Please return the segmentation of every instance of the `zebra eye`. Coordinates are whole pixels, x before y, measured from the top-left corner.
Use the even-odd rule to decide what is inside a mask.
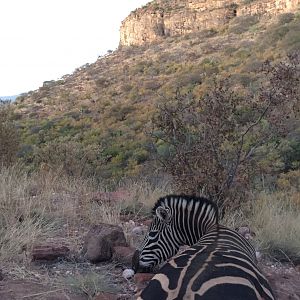
[[[150,231],[148,234],[150,238],[155,238],[156,234],[157,236],[157,231]]]

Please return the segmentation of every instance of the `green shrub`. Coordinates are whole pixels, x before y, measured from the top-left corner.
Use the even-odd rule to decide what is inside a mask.
[[[18,131],[14,122],[14,116],[12,108],[9,102],[4,102],[0,101],[0,159],[0,165],[11,165],[16,161],[18,152],[20,148],[20,137]]]
[[[229,29],[228,32],[230,33],[241,34],[249,30],[253,25],[257,24],[259,20],[258,16],[241,16],[233,19],[232,25]]]
[[[283,13],[285,14],[280,14],[278,17],[278,25],[283,25],[289,23],[294,20],[295,16],[293,13]]]

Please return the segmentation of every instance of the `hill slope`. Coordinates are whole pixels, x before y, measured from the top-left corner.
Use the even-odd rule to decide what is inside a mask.
[[[236,17],[217,29],[199,31],[179,36],[170,36],[158,42],[141,46],[121,47],[116,51],[98,59],[95,63],[78,68],[73,74],[64,76],[61,80],[47,82],[39,89],[23,95],[17,99],[15,106],[18,118],[18,125],[22,133],[23,147],[20,154],[26,163],[33,167],[39,166],[43,163],[55,167],[63,163],[71,174],[88,174],[95,173],[101,177],[108,178],[117,176],[138,174],[149,161],[149,140],[145,134],[145,125],[150,121],[156,106],[162,99],[161,94],[165,97],[172,96],[178,87],[182,92],[191,91],[200,97],[211,83],[211,77],[225,78],[230,75],[236,86],[242,89],[255,89],[255,84],[260,76],[260,68],[265,59],[277,60],[294,50],[300,49],[300,14],[296,10],[295,13],[282,14],[277,17],[250,15]]]

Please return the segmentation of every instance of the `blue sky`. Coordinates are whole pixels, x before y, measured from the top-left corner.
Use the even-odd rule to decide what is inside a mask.
[[[114,50],[119,44],[119,28],[123,19],[133,10],[146,4],[150,0],[0,0],[0,96],[14,95],[36,89],[41,86],[44,81],[57,79],[66,74],[70,74],[79,66],[96,61],[98,56],[104,54],[109,50]]]

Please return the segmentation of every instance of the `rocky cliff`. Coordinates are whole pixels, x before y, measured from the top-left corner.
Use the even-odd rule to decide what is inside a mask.
[[[140,45],[153,42],[169,36],[182,35],[206,29],[210,29],[217,28],[227,23],[233,18],[245,15],[263,15],[267,14],[271,15],[275,15],[296,10],[300,2],[300,0],[206,0],[156,0],[133,12],[123,21],[120,30],[120,46]]]

